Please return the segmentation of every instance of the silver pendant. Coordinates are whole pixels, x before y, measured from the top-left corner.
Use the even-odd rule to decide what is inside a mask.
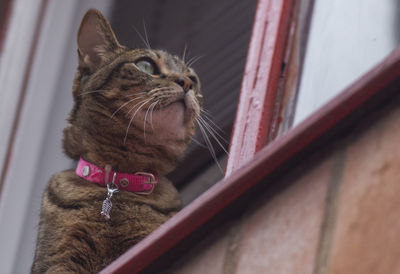
[[[106,220],[108,220],[110,219],[110,215],[109,215],[112,208],[112,204],[111,199],[107,197],[103,202],[101,214]]]
[[[114,193],[118,192],[118,187],[115,183],[116,174],[114,171],[112,182],[107,184],[107,196],[103,202],[102,207],[101,214],[107,221],[110,220],[110,212],[112,208],[112,204],[111,199]],[[106,175],[105,180],[107,181],[109,175],[110,167],[109,169],[106,165]]]

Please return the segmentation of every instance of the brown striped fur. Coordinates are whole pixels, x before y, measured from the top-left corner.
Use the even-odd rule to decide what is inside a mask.
[[[78,49],[79,65],[73,88],[74,106],[68,119],[69,125],[64,131],[64,149],[66,154],[76,160],[80,157],[99,166],[111,165],[114,171],[133,173],[140,171],[157,172],[159,176],[159,183],[151,195],[146,196],[120,190],[113,198],[113,208],[111,212],[111,220],[107,221],[100,215],[102,202],[106,196],[106,189],[77,176],[72,169],[54,175],[47,187],[43,197],[36,251],[31,273],[95,273],[99,271],[133,245],[145,237],[180,209],[180,201],[177,191],[164,175],[171,171],[182,157],[186,148],[194,133],[196,117],[200,114],[202,97],[198,78],[194,71],[179,58],[161,50],[143,49],[129,49],[119,44],[108,22],[101,13],[95,10],[89,10],[84,17],[78,33]],[[136,64],[138,60],[146,60],[155,64],[157,71],[153,74],[142,72]]]

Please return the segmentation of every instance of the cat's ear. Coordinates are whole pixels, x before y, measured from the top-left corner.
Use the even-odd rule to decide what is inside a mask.
[[[78,33],[77,41],[78,43],[79,66],[88,67],[93,73],[100,65],[110,57],[109,55],[116,53],[123,48],[119,43],[108,21],[100,11],[92,9],[87,11],[82,20]]]

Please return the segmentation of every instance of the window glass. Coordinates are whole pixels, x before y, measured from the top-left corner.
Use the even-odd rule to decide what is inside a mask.
[[[379,62],[399,45],[400,35],[399,31],[400,21],[400,2],[396,0],[370,0],[358,1],[336,0],[329,1],[321,0],[315,0],[314,9],[309,38],[299,90],[295,119],[295,124],[299,123],[311,113],[332,98]]]

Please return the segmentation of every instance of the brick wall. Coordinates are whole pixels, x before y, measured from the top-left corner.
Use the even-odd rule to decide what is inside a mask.
[[[261,273],[284,274],[304,273],[355,274],[385,274],[400,273],[400,102],[393,102],[391,107],[369,118],[361,125],[357,125],[354,130],[345,137],[334,144],[328,144],[328,148],[302,162],[287,175],[270,184],[285,186],[278,190],[259,195],[257,199],[246,204],[244,212],[215,229],[197,244],[188,249],[188,253],[168,270],[172,273]]]

